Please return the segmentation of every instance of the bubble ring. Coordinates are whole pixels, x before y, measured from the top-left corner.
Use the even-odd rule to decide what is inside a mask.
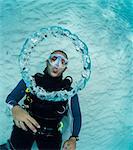
[[[73,34],[68,30],[61,27],[55,26],[50,26],[52,27],[44,28],[43,28],[38,31],[34,33],[28,38],[26,40],[21,50],[19,60],[22,77],[25,82],[27,87],[28,87],[32,94],[36,95],[39,99],[43,100],[54,101],[64,101],[71,98],[73,96],[80,90],[82,90],[85,86],[90,77],[91,71],[91,61],[88,52],[88,48],[86,44],[79,39],[77,35]],[[34,79],[30,74],[30,65],[29,63],[30,55],[34,49],[35,46],[46,39],[48,35],[52,36],[51,35],[58,38],[58,36],[65,36],[65,37],[70,39],[74,45],[76,49],[77,52],[82,52],[83,69],[81,75],[81,79],[75,83],[75,84],[71,91],[63,90],[64,91],[59,91],[47,92],[41,87],[37,86]]]

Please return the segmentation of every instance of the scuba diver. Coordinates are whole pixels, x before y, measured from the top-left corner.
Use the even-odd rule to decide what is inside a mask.
[[[23,149],[27,150],[31,149],[35,140],[37,145],[38,149],[51,150],[60,150],[62,145],[62,134],[59,129],[63,126],[61,121],[63,117],[68,115],[68,109],[72,112],[72,132],[70,137],[63,144],[63,150],[76,150],[76,142],[80,138],[78,138],[81,127],[81,114],[79,102],[77,94],[72,97],[70,101],[70,107],[68,103],[68,100],[64,101],[58,101],[58,102],[39,99],[36,95],[33,95],[27,87],[23,79],[22,79],[14,89],[7,97],[6,102],[11,110],[13,118],[14,123],[12,132],[7,144],[3,144],[4,149],[19,150]],[[37,86],[44,88],[48,92],[64,90],[68,90],[68,91],[72,89],[71,84],[73,79],[69,76],[63,79],[63,73],[67,68],[68,61],[68,57],[65,52],[60,50],[55,50],[57,51],[52,52],[46,62],[46,67],[42,75],[41,73],[37,73],[33,76],[35,80]],[[23,99],[24,101],[22,107],[18,102]]]

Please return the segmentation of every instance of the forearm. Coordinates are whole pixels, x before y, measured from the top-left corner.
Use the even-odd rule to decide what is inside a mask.
[[[82,120],[81,114],[80,107],[78,99],[78,97],[76,94],[71,100],[71,107],[73,119],[73,124],[72,137],[78,137],[79,133],[81,128]]]
[[[75,117],[73,120],[73,127],[72,136],[74,137],[78,137],[81,129],[81,113],[80,115]]]

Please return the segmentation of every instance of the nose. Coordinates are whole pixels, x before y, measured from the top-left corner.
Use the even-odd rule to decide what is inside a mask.
[[[60,60],[58,58],[55,64],[56,65],[54,66],[58,68],[60,65]]]

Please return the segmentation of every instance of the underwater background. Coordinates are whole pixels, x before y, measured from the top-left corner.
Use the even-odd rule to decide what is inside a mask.
[[[74,33],[87,44],[92,63],[92,69],[91,77],[85,89],[79,93],[80,103],[82,114],[82,128],[80,134],[80,140],[77,144],[77,150],[133,150],[133,0],[55,0],[57,1],[49,0],[0,0],[0,144],[6,142],[10,135],[12,127],[12,119],[10,114],[7,110],[5,102],[7,96],[16,85],[21,78],[18,59],[19,57],[20,51],[24,42],[29,35],[41,28],[55,25],[69,29],[73,33]],[[80,67],[75,64],[71,67],[74,69]]]

